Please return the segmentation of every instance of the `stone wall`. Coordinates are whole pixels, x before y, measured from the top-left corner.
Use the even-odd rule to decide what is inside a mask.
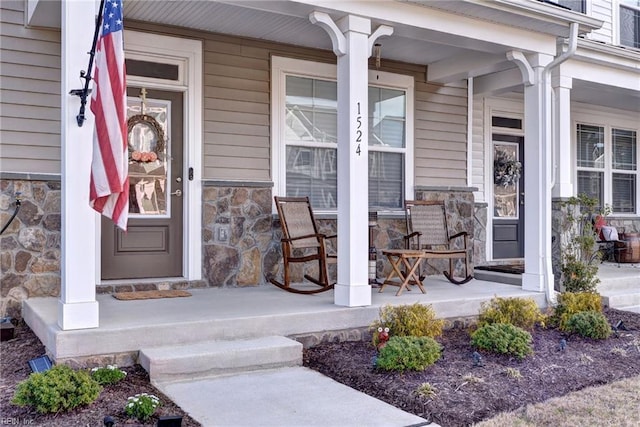
[[[5,226],[15,211],[16,197],[19,193],[21,205],[17,215],[0,237],[1,292],[0,315],[21,319],[21,304],[24,299],[36,296],[58,296],[60,292],[61,275],[60,270],[61,212],[60,180],[31,180],[9,179],[2,178],[0,192],[0,223]]]
[[[474,265],[482,265],[487,261],[486,248],[487,235],[488,217],[488,207],[487,203],[476,203],[474,209],[474,236],[473,259]]]
[[[194,282],[180,281],[104,284],[97,284],[97,293],[155,289],[181,289],[195,287],[240,287],[266,285],[269,277],[282,277],[281,229],[278,217],[272,213],[272,189],[270,183],[204,182],[202,212],[203,280]],[[2,273],[0,315],[21,318],[21,301],[28,297],[59,296],[61,280],[60,267],[61,193],[59,180],[34,180],[3,178],[0,196],[0,218],[4,227],[15,209],[15,195],[20,192],[21,206],[17,216],[0,238],[0,257]],[[482,210],[474,206],[472,190],[460,189],[420,188],[414,196],[419,200],[446,200],[447,218],[451,233],[466,230],[475,236],[475,240],[482,239],[482,228],[474,225],[482,219]],[[377,253],[376,271],[379,279],[385,278],[391,269],[387,261],[380,253],[385,248],[403,248],[406,225],[403,212],[379,215],[372,234]],[[328,235],[337,234],[337,217],[333,216],[317,218],[320,231]],[[296,266],[292,272],[292,280],[302,280],[303,274],[316,274],[314,262],[304,266]],[[439,275],[446,267],[447,261],[432,260],[426,274]],[[474,262],[478,257],[478,252],[474,244]],[[459,261],[457,268],[461,273],[462,265]],[[335,276],[335,269],[330,272]]]
[[[277,268],[278,258],[274,234],[272,207],[271,185],[227,183],[205,183],[203,190],[203,231],[202,235],[203,253],[203,279],[211,286],[253,286],[265,283],[264,272],[274,272]]]
[[[282,278],[281,227],[277,215],[272,215],[272,192],[269,183],[210,182],[205,184],[203,192],[203,277],[209,286],[254,286],[266,284],[271,277]],[[421,188],[416,191],[417,200],[445,200],[450,233],[466,230],[474,237],[475,222],[482,219],[482,213],[477,213],[474,206],[472,189],[432,188]],[[381,250],[389,248],[403,248],[406,225],[404,214],[400,213],[379,215],[376,226],[372,230],[373,241],[377,251],[376,271],[379,279],[386,277],[390,270],[389,262],[381,254]],[[290,265],[292,281],[302,281],[304,274],[317,275],[316,263]],[[337,221],[335,215],[327,216],[317,215],[316,219],[321,233],[332,235],[337,234]],[[426,272],[437,276],[448,267],[448,260],[432,260]],[[457,270],[461,276],[464,266],[458,261]],[[335,267],[329,271],[335,281]]]

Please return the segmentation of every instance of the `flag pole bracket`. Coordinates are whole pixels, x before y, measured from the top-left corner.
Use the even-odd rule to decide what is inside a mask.
[[[80,89],[74,89],[70,91],[70,95],[75,96],[79,96],[81,101],[79,112],[76,118],[78,126],[82,127],[85,120],[85,114],[87,99],[87,97],[91,92],[89,85],[92,78],[91,74],[96,51],[97,42],[101,26],[105,0],[101,0],[99,8],[99,12],[96,18],[94,36],[91,50],[87,53],[90,55],[87,71],[83,70],[80,71],[80,78],[85,80],[84,88]]]

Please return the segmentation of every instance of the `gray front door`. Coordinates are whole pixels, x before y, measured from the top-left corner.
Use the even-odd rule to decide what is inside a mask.
[[[102,261],[102,279],[128,279],[183,276],[183,136],[183,93],[136,88],[128,88],[129,146],[129,173],[130,185],[128,230],[124,233],[103,216],[101,249]]]
[[[524,203],[524,138],[520,136],[497,134],[493,134],[492,138],[493,142],[494,173],[493,198],[494,203],[493,220],[493,259],[518,258],[524,257],[524,218],[525,214]],[[520,178],[516,180],[510,179],[509,171],[513,161],[519,161],[521,165]]]

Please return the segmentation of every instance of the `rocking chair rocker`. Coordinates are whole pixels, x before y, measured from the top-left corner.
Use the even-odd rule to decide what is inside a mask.
[[[404,236],[406,249],[424,250],[426,259],[449,259],[449,271],[442,271],[446,278],[451,282],[458,285],[466,283],[473,278],[470,270],[468,253],[470,249],[468,232],[464,231],[449,236],[447,226],[445,206],[444,201],[420,201],[406,200],[405,204],[408,235]],[[461,280],[454,279],[454,261],[458,259],[463,259],[465,264],[465,277]],[[461,248],[454,248],[453,243],[457,238],[462,238],[463,243]],[[425,277],[420,272],[420,281]]]
[[[337,255],[327,253],[326,241],[338,236],[329,236],[319,233],[308,197],[281,197],[275,196],[274,198],[282,229],[283,236],[281,241],[284,267],[283,271],[284,283],[278,281],[274,278],[269,278],[271,283],[288,292],[303,294],[314,294],[332,289],[334,285],[329,279],[328,263],[337,263]],[[306,289],[292,286],[290,274],[290,263],[305,263],[316,260],[318,264],[318,278],[304,274],[305,278],[320,288]]]

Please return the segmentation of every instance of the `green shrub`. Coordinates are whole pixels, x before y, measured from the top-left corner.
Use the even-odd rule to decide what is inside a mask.
[[[489,324],[498,323],[508,323],[521,328],[531,330],[536,323],[544,325],[545,317],[540,310],[533,298],[504,298],[496,297],[488,302],[483,303],[480,312],[478,322],[479,327]]]
[[[569,257],[567,257],[564,263],[561,267],[562,279],[562,283],[567,292],[593,292],[595,291],[600,280],[597,275],[598,271],[598,265]]]
[[[152,416],[160,405],[160,401],[158,397],[145,393],[141,393],[129,398],[125,407],[125,411],[128,416],[135,418],[144,423]]]
[[[391,336],[402,336],[425,337],[435,338],[442,335],[444,320],[437,318],[432,306],[416,303],[412,305],[405,305],[393,306],[389,305],[383,306],[380,310],[379,319],[375,321],[370,325],[370,329],[373,333],[373,344],[377,346],[378,342],[378,336],[376,332],[379,327],[389,327]]]
[[[471,334],[472,345],[480,349],[490,351],[495,353],[513,355],[522,359],[533,352],[532,345],[532,337],[530,333],[516,326],[505,323],[486,324]]]
[[[126,377],[126,372],[123,371],[117,368],[117,366],[111,365],[107,365],[107,367],[99,367],[91,369],[91,377],[99,384],[103,386],[117,383]]]
[[[19,383],[16,389],[12,402],[19,406],[29,406],[41,413],[52,413],[70,410],[79,406],[94,402],[98,397],[102,388],[86,371],[75,371],[64,365],[58,365],[44,372],[31,374],[29,378]]]
[[[379,352],[376,362],[376,366],[384,370],[392,371],[398,371],[411,370],[420,371],[433,364],[441,357],[441,346],[433,338],[427,337],[405,337],[393,336]]]
[[[558,302],[553,318],[554,318],[554,322],[562,331],[568,331],[567,326],[568,320],[576,313],[587,311],[591,311],[602,312],[602,306],[600,294],[589,292],[580,292],[574,293],[570,292],[566,292],[559,295]]]
[[[567,330],[578,334],[584,337],[596,339],[607,339],[611,334],[611,328],[606,318],[602,313],[595,311],[584,311],[575,314],[570,317],[567,323]]]

